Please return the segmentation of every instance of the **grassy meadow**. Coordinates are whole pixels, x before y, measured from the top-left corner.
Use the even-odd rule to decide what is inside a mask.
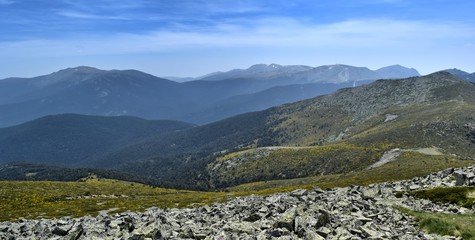
[[[112,180],[101,180],[96,180],[81,182],[24,181],[0,181],[0,221],[15,220],[22,218],[32,219],[61,217],[66,216],[78,217],[86,215],[96,216],[100,210],[113,210],[110,212],[140,211],[153,206],[164,208],[181,207],[187,207],[225,201],[231,197],[228,193],[220,192],[202,192],[166,189],[147,186],[142,184]]]
[[[15,220],[22,218],[32,219],[49,218],[68,216],[78,217],[86,215],[96,216],[101,210],[112,210],[109,212],[140,211],[153,206],[164,208],[175,208],[205,205],[229,200],[237,196],[242,196],[254,194],[259,195],[265,195],[280,192],[284,192],[300,188],[311,189],[317,187],[323,188],[342,187],[352,185],[365,185],[379,182],[401,180],[417,176],[422,176],[445,168],[472,165],[474,161],[463,161],[444,156],[433,156],[410,152],[404,152],[399,159],[377,168],[348,173],[294,179],[267,181],[245,184],[219,191],[209,192],[178,190],[159,188],[136,183],[103,179],[95,179],[82,182],[25,181],[0,181],[0,221]]]

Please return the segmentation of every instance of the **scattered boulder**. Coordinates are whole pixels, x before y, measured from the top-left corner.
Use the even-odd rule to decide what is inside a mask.
[[[473,210],[449,204],[437,204],[425,199],[416,199],[407,195],[396,196],[395,192],[413,189],[423,189],[433,187],[450,186],[475,185],[475,167],[450,169],[405,181],[383,183],[366,186],[354,186],[330,189],[325,191],[318,188],[311,190],[298,189],[288,193],[281,193],[263,197],[257,196],[239,197],[225,203],[218,203],[208,206],[186,209],[168,209],[150,208],[141,213],[128,212],[111,215],[100,214],[96,217],[87,216],[80,218],[66,218],[46,220],[21,220],[17,222],[0,222],[0,239],[116,239],[140,240],[145,239],[268,239],[276,238],[283,239],[451,239],[451,238],[426,234],[417,229],[417,225],[413,218],[396,210],[392,206],[397,205],[415,210],[454,213],[473,213]]]

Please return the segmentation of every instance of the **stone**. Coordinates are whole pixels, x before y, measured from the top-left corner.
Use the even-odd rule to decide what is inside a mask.
[[[291,192],[290,191],[290,195],[296,197],[300,197],[306,194],[307,192],[307,190],[303,189],[297,189],[295,190]]]
[[[361,190],[361,192],[363,199],[367,200],[372,199],[374,199],[378,193],[378,190],[376,189],[365,188]]]
[[[312,229],[308,229],[305,231],[304,238],[304,239],[309,240],[325,240],[325,238],[320,235],[315,231]]]
[[[364,224],[370,222],[374,221],[373,220],[373,219],[365,217],[361,216],[363,217],[358,217],[357,220],[362,222]]]
[[[224,228],[232,231],[230,232],[241,233],[253,234],[255,230],[255,228],[252,223],[246,222],[231,222],[226,225],[228,226]]]
[[[0,223],[0,232],[5,232],[9,229],[9,225],[5,223]]]
[[[145,239],[145,235],[141,234],[136,234],[138,235],[134,235],[128,238],[128,240],[143,240]]]
[[[294,229],[294,221],[297,215],[296,210],[296,208],[293,208],[289,209],[282,214],[280,216],[277,222],[276,221],[276,226],[280,228],[285,228],[291,231],[295,230]]]
[[[244,221],[253,222],[257,221],[261,219],[261,216],[259,214],[253,213],[251,214],[247,217],[243,219]]]
[[[360,236],[364,233],[360,230],[356,229],[350,229],[350,231],[349,229],[350,233]]]
[[[65,238],[71,240],[75,240],[79,239],[82,234],[83,234],[84,230],[82,225],[80,224],[75,224],[69,231]]]
[[[381,236],[382,235],[377,232],[367,227],[363,226],[361,227],[360,228],[360,229],[364,237],[369,238],[376,238]]]
[[[320,235],[326,238],[327,237],[332,233],[332,230],[328,229],[330,228],[325,227],[321,227],[317,229],[316,232]]]
[[[432,234],[423,234],[419,229],[415,220],[394,209],[395,205],[419,211],[426,211],[463,214],[473,214],[475,209],[467,209],[451,204],[439,204],[423,199],[418,199],[405,194],[398,198],[394,195],[398,190],[420,189],[461,184],[467,185],[475,180],[475,169],[471,167],[443,171],[405,181],[339,188],[326,190],[316,189],[309,191],[300,189],[287,193],[279,193],[264,197],[256,196],[240,197],[225,203],[217,203],[203,207],[176,209],[168,209],[150,208],[142,213],[128,212],[113,215],[101,214],[95,217],[70,218],[34,220],[22,219],[16,222],[0,222],[0,239],[155,239],[219,239],[223,240],[242,239],[414,239],[453,239],[453,237],[443,237]]]
[[[337,239],[350,239],[352,236],[352,234],[346,229],[342,227],[337,227],[335,230],[335,237],[337,237]]]
[[[456,186],[462,186],[466,184],[467,176],[467,174],[461,171],[454,171],[453,173],[454,179],[455,177]]]
[[[329,224],[331,220],[330,213],[328,211],[321,209],[319,211],[320,215],[318,215],[317,222],[315,225],[316,228],[319,228],[325,226]]]
[[[61,225],[63,226],[59,226],[55,227],[53,231],[52,232],[53,234],[61,236],[65,236],[69,233],[68,232],[72,227],[72,225]]]

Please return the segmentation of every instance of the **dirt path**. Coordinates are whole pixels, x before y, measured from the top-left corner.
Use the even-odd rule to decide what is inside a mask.
[[[402,149],[396,148],[389,151],[385,152],[378,162],[375,163],[371,165],[368,169],[374,168],[382,166],[387,163],[394,161],[399,157],[402,152],[415,152],[426,155],[443,155],[439,148],[433,147],[429,148],[425,148],[411,149]]]

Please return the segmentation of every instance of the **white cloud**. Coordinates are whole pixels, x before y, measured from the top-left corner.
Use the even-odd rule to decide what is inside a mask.
[[[251,22],[240,21],[236,22],[229,21],[207,27],[183,26],[174,30],[164,30],[140,34],[115,34],[108,36],[95,36],[52,40],[44,39],[25,41],[0,43],[0,58],[6,59],[10,57],[30,59],[67,58],[83,58],[104,60],[111,56],[117,55],[124,62],[128,55],[153,54],[156,61],[164,61],[162,56],[180,56],[179,62],[190,61],[190,54],[199,54],[201,60],[192,64],[205,65],[216,65],[216,51],[222,56],[236,57],[236,52],[243,59],[248,59],[250,65],[264,60],[273,62],[315,65],[321,64],[342,63],[372,67],[374,68],[397,63],[417,68],[425,73],[450,67],[465,68],[472,57],[475,34],[475,26],[454,22],[439,23],[420,21],[402,21],[387,19],[363,19],[324,24],[316,24],[308,22],[301,22],[285,18],[267,18]],[[210,51],[215,53],[212,57]]]
[[[147,35],[122,35],[122,40],[130,40],[157,50],[166,50],[171,48],[196,47],[202,46],[207,47],[248,47],[252,46],[261,47],[330,47],[355,48],[372,48],[398,46],[408,47],[413,46],[436,45],[448,40],[475,39],[475,27],[454,23],[444,23],[436,24],[427,22],[405,21],[398,21],[383,19],[357,20],[318,25],[298,22],[292,19],[263,19],[252,25],[219,24],[207,29],[191,29],[180,31],[160,31],[151,33]]]

